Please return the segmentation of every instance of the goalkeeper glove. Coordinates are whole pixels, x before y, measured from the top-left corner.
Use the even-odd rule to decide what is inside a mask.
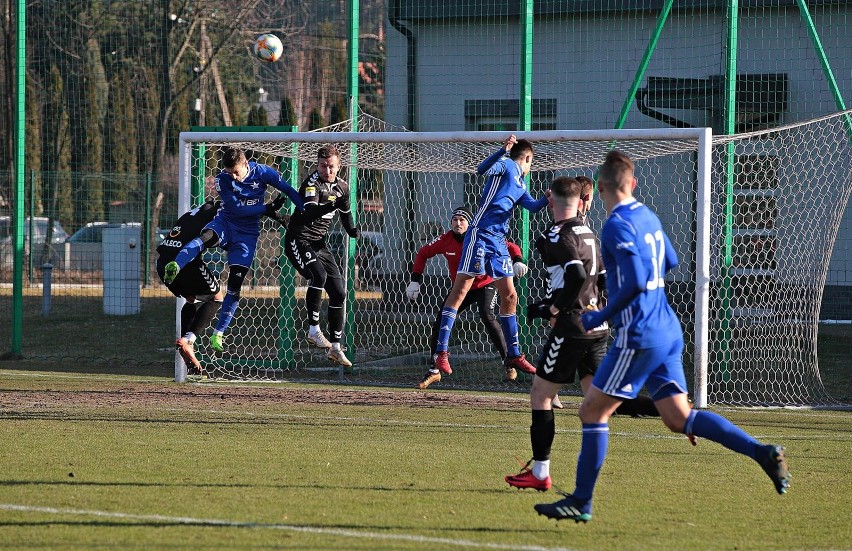
[[[513,262],[513,272],[516,277],[523,277],[528,273],[529,269],[527,265],[519,261]]]
[[[530,319],[534,319],[538,318],[545,319],[549,319],[553,316],[550,311],[550,304],[539,302],[540,303],[527,304],[527,317]]]
[[[266,209],[265,214],[272,218],[283,205],[286,200],[286,195],[279,194],[274,200],[266,204]]]
[[[360,236],[360,231],[357,227],[352,229],[346,228],[346,230],[347,234],[352,238],[356,238]]]
[[[417,282],[413,281],[408,284],[406,290],[406,294],[407,298],[411,301],[415,301],[419,297],[421,284]]]

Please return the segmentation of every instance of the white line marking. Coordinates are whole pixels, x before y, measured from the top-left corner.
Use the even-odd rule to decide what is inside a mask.
[[[392,534],[330,528],[322,528],[285,524],[277,524],[233,521],[220,519],[205,519],[201,518],[138,514],[91,510],[85,510],[11,504],[0,504],[0,510],[59,515],[91,516],[95,517],[163,522],[186,525],[213,526],[279,530],[356,538],[403,541],[430,544],[439,544],[475,548],[526,551],[570,551],[566,548],[553,548],[531,545],[517,545],[481,542],[466,540],[430,537],[407,534]]]

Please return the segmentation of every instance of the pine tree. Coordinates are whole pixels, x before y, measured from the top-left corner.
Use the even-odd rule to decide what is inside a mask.
[[[308,126],[308,131],[322,128],[327,125],[322,118],[322,116],[317,108],[311,110],[309,115]]]
[[[289,127],[294,126],[298,126],[298,123],[293,105],[289,97],[285,95],[281,102],[281,106],[279,116],[277,123],[278,126],[284,126]]]
[[[266,109],[260,105],[252,105],[249,110],[246,117],[246,126],[269,126],[268,115]]]

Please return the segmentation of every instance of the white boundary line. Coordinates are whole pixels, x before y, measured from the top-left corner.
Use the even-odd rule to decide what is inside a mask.
[[[525,551],[570,551],[566,548],[554,548],[531,545],[519,545],[479,542],[468,540],[430,537],[407,534],[393,534],[332,528],[322,528],[285,524],[277,524],[233,521],[229,520],[128,513],[12,504],[0,504],[0,510],[31,513],[41,513],[55,515],[67,515],[163,522],[181,525],[214,526],[242,528],[281,530],[293,532],[380,540],[401,541],[429,544],[439,544],[473,548]]]

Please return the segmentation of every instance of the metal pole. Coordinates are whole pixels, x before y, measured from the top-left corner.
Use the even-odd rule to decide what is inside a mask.
[[[358,87],[359,79],[358,66],[359,50],[360,0],[349,0],[348,71],[348,96],[350,100],[350,107],[349,114],[352,121],[352,132],[358,132],[358,106],[359,96]],[[347,282],[347,299],[344,304],[345,310],[346,329],[344,333],[345,347],[348,351],[350,359],[354,357],[355,311],[355,270],[356,240],[348,239],[346,269],[348,273]],[[357,225],[358,219],[358,209],[357,144],[350,144],[350,164],[348,172],[348,179],[350,190],[350,203],[352,207],[352,215]]]
[[[530,131],[532,127],[533,42],[534,34],[534,0],[522,0],[521,13],[521,32],[520,77],[519,131]],[[516,278],[515,283],[518,297],[516,314],[518,322],[520,342],[525,350],[530,341],[531,335],[526,319],[526,304],[529,292],[527,280]],[[530,213],[525,209],[519,209],[519,246],[525,259],[529,259],[530,237]],[[530,176],[528,173],[526,180],[528,188],[530,184]]]
[[[733,315],[731,307],[732,290],[731,284],[733,261],[733,226],[734,190],[736,179],[734,172],[735,162],[735,149],[733,141],[726,145],[726,179],[723,212],[722,299],[721,337],[719,340],[722,351],[721,368],[722,379],[726,381],[730,380],[730,350],[728,346],[731,338],[731,323]],[[738,29],[738,0],[730,0],[728,10],[728,28],[724,101],[724,109],[723,134],[732,136],[736,130],[736,108]]]
[[[151,223],[151,202],[152,174],[148,171],[145,176],[145,185],[144,208],[145,213],[143,225],[143,241],[144,245],[143,254],[144,261],[143,274],[143,285],[147,288],[150,284],[151,247],[151,236],[152,232]]]
[[[26,0],[20,0],[17,5],[16,43],[17,47],[16,80],[16,148],[15,171],[15,215],[16,225],[13,238],[14,257],[13,274],[11,346],[10,356],[17,357],[21,356],[23,331],[23,275],[22,271],[23,249],[23,229],[25,174],[26,135],[25,128],[26,118],[25,114],[26,98],[25,94],[26,86]]]
[[[618,119],[615,125],[616,130],[623,128],[631,106],[635,98],[635,95],[648,67],[651,57],[655,50],[660,36],[671,10],[672,6],[674,0],[666,0],[666,1],[658,17],[656,25],[642,59],[635,75],[633,82],[623,105]]]
[[[43,286],[42,317],[48,317],[51,311],[52,281],[52,274],[53,264],[47,262],[42,265],[43,275]]]

